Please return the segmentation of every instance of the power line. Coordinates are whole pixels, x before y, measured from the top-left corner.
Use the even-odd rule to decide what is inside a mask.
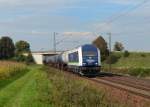
[[[140,3],[131,8],[129,8],[126,12],[122,13],[119,14],[119,15],[112,19],[108,21],[108,23],[112,23],[113,22],[117,20],[115,19],[117,19],[128,14],[129,13],[140,7],[144,4],[148,2],[150,0],[145,0]]]
[[[112,18],[105,23],[104,24],[103,26],[107,24],[107,25],[112,23],[113,22],[120,18],[124,16],[126,16],[126,15],[134,10],[135,10],[140,7],[144,4],[150,1],[148,0],[143,0],[143,1],[136,5],[131,8],[127,9],[128,10],[124,12],[124,10],[122,13],[122,11],[118,14],[120,15],[118,15],[113,18],[113,14],[110,18]],[[97,29],[100,29],[102,28],[102,26],[99,28]],[[109,26],[107,26],[107,27],[108,27]]]

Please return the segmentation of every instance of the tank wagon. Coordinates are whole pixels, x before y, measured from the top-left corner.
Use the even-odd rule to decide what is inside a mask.
[[[79,73],[81,75],[96,75],[100,72],[101,68],[101,59],[100,50],[93,45],[89,44],[86,44],[72,50],[66,51],[58,55],[52,56],[46,61],[48,63],[60,69],[62,69],[70,71],[77,73]]]

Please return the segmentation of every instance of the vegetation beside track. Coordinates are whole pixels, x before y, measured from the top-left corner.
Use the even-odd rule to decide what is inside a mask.
[[[49,106],[51,107],[50,101],[48,99],[50,95],[49,96],[49,92],[52,90],[49,90],[49,86],[50,84],[47,78],[47,76],[46,72],[42,72],[40,68],[42,67],[40,66],[30,66],[29,69],[29,71],[23,74],[21,74],[18,76],[11,77],[11,79],[9,79],[13,81],[9,81],[10,83],[2,87],[1,86],[0,93],[0,107],[4,107],[2,106],[9,107],[49,107]],[[14,78],[16,79],[13,79]]]
[[[10,77],[9,76],[9,80],[4,79],[3,82],[6,83],[4,81],[8,81],[7,82],[7,84],[3,85],[1,85],[0,90],[0,107],[51,107],[71,107],[69,106],[78,107],[94,107],[98,106],[107,107],[111,106],[112,107],[120,107],[120,103],[115,103],[109,102],[106,98],[104,93],[99,91],[94,88],[93,88],[85,81],[78,80],[71,77],[65,75],[64,73],[52,68],[49,68],[41,66],[33,65],[35,66],[28,66],[28,71],[23,73],[19,73]]]
[[[27,66],[25,64],[21,63],[14,62],[10,61],[0,61],[0,80],[9,78],[10,77],[14,75],[20,73],[18,72],[22,72],[27,71]]]
[[[131,52],[128,57],[124,57],[124,53],[122,52],[117,52],[113,53],[113,54],[118,57],[118,59],[116,63],[112,64],[112,72],[117,73],[129,74],[130,75],[140,77],[146,77],[150,76],[150,53],[138,52]],[[109,71],[109,64],[106,64],[104,60],[103,65],[103,70],[105,71]]]
[[[50,96],[51,102],[54,107],[90,107],[123,107],[122,105],[116,102],[110,101],[107,99],[106,94],[98,89],[93,87],[85,80],[78,79],[73,76],[70,75],[60,71],[53,68],[49,68],[49,70],[46,69],[47,73],[48,71],[48,76],[50,80],[51,84],[51,87],[52,91]]]

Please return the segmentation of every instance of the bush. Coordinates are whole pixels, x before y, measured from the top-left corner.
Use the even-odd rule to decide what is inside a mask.
[[[130,54],[127,50],[125,51],[124,52],[123,56],[126,57],[128,57]]]
[[[34,61],[33,57],[31,53],[30,52],[26,58],[25,63],[26,61],[26,64],[34,63]]]
[[[25,62],[27,64],[34,63],[34,60],[31,53],[30,52],[27,56],[20,54],[16,55],[12,60],[14,61],[21,62]]]
[[[146,55],[145,54],[141,54],[141,57],[146,57]]]
[[[109,64],[113,64],[117,62],[120,57],[121,56],[118,56],[113,54],[111,55],[106,59],[106,63]]]
[[[150,74],[150,69],[142,68],[133,68],[131,69],[130,69],[128,73],[129,73],[129,75],[133,76],[142,77],[149,76]]]
[[[22,55],[18,55],[14,57],[13,60],[20,62],[24,62],[26,60],[26,56]]]

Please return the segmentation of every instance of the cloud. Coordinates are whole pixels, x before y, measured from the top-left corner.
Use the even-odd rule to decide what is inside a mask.
[[[63,34],[67,36],[89,36],[94,35],[90,32],[64,32]]]
[[[63,43],[59,45],[61,50],[61,47],[67,47],[69,48],[86,43],[90,43],[96,37],[93,32],[97,34],[105,33],[103,34],[106,35],[106,33],[111,31],[114,35],[116,40],[125,41],[131,37],[135,37],[135,35],[150,35],[148,31],[150,19],[149,9],[149,3],[145,4],[138,9],[131,12],[125,16],[121,17],[111,24],[107,24],[107,17],[112,16],[115,12],[117,15],[120,10],[132,7],[141,2],[140,0],[82,0],[0,0],[0,11],[1,15],[0,26],[0,32],[2,35],[6,34],[14,35],[14,38],[20,39],[22,37],[27,40],[31,41],[33,48],[40,49],[37,47],[48,47],[49,42],[53,42],[53,31],[60,32],[65,32],[61,34],[63,35],[57,37],[58,40],[62,40],[65,34],[68,38]],[[46,45],[42,44],[40,46],[36,46],[41,39],[44,41],[44,38],[47,42]],[[129,40],[129,43],[125,42],[127,46],[132,45],[131,40]],[[127,37],[120,37],[123,35],[127,35]],[[73,44],[68,43],[67,41],[71,41]],[[78,43],[74,43],[73,41],[78,41]],[[36,42],[34,41],[36,38]]]
[[[101,4],[105,3],[106,5],[107,3],[111,4],[109,3],[126,5],[137,3],[137,1],[135,0],[109,0],[105,1],[99,0],[94,0],[90,1],[84,0],[0,0],[0,8],[5,8],[3,7],[12,8],[38,8],[42,7],[47,8],[45,7],[52,8],[88,8],[92,6],[93,4],[93,8],[95,4]]]
[[[40,7],[47,8],[53,8],[51,9],[58,8],[85,8],[81,6],[74,6],[75,3],[81,1],[79,0],[0,0],[0,7],[15,8],[42,8]]]
[[[73,17],[67,16],[49,15],[42,15],[44,16],[36,15],[31,16],[33,15],[26,17],[19,17],[11,21],[0,22],[1,23],[0,26],[1,29],[0,30],[2,33],[2,29],[6,31],[8,31],[13,32],[11,31],[18,32],[16,31],[30,32],[34,31],[41,32],[48,32],[57,31],[72,30],[72,28],[76,28],[77,27],[79,23],[74,23],[74,19],[75,20]]]
[[[150,16],[149,12],[150,8],[150,2],[147,2],[138,8],[125,14],[121,17],[120,17],[112,22],[113,23],[107,23],[111,19],[105,19],[106,21],[94,21],[90,24],[88,24],[92,27],[87,28],[94,31],[98,33],[97,34],[104,36],[104,37],[108,42],[108,37],[107,33],[110,32],[112,33],[112,40],[113,44],[115,41],[120,41],[124,44],[126,49],[128,50],[135,51],[149,51],[150,49],[148,46],[150,38],[150,34],[149,30],[150,26],[149,21],[150,23]]]
[[[45,5],[47,4],[51,5],[49,4],[54,5],[55,3],[55,5],[61,2],[62,1],[64,0],[60,0],[60,2],[59,2],[56,0],[57,1],[53,0],[43,0],[45,1],[41,0],[0,0],[0,4],[3,5],[8,6],[6,5],[17,6],[21,5],[19,6],[26,5]]]
[[[132,5],[132,6],[139,3],[147,1],[145,0],[104,0],[106,1],[98,0],[94,0],[100,3],[110,4],[115,5],[113,4],[118,5],[122,5],[120,6],[127,5]]]
[[[133,4],[137,2],[137,0],[108,0],[105,2],[117,4],[126,5]]]

